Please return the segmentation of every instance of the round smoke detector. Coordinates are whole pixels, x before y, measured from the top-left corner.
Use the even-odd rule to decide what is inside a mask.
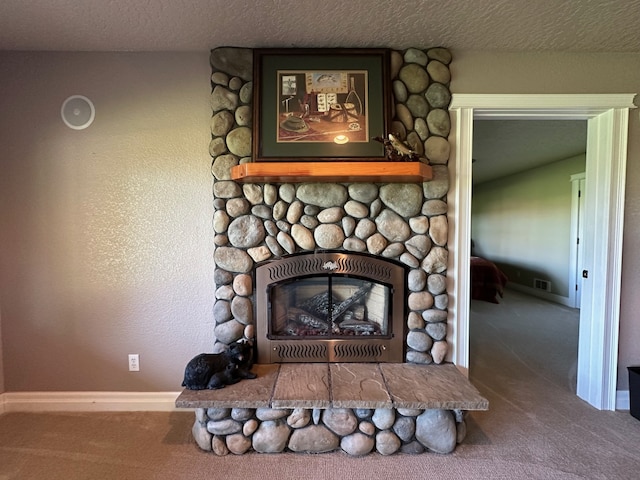
[[[92,102],[87,97],[80,95],[74,95],[67,98],[63,103],[61,109],[61,116],[64,123],[70,128],[76,130],[81,130],[87,128],[93,121],[95,117],[95,108]]]

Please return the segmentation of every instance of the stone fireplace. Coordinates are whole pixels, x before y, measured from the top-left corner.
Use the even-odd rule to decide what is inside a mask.
[[[213,183],[215,263],[214,352],[224,351],[233,341],[257,342],[257,379],[243,381],[219,391],[184,391],[176,405],[197,408],[193,434],[200,448],[222,455],[229,453],[293,451],[320,452],[340,448],[352,455],[363,455],[374,449],[381,453],[434,451],[447,454],[465,437],[465,410],[485,410],[488,403],[447,360],[447,207],[449,143],[450,53],[444,48],[392,50],[390,68],[393,97],[391,129],[430,165],[432,179],[418,182],[400,178],[354,182],[348,178],[318,182],[274,177],[249,181],[233,175],[233,171],[252,161],[252,50],[221,47],[212,51],[211,144]],[[366,172],[366,161],[357,166]]]

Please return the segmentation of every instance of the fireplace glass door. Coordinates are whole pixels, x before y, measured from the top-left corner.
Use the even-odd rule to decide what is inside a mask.
[[[271,285],[268,293],[270,314],[267,316],[271,319],[267,334],[268,338],[274,340],[288,340],[318,338],[332,339],[366,337],[389,338],[392,332],[390,322],[392,289],[384,284],[344,275],[321,275],[305,278],[295,278]]]

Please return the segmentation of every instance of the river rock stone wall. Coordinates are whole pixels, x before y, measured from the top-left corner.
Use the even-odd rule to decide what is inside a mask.
[[[439,48],[393,51],[391,57],[391,80],[394,100],[392,130],[432,165],[434,177],[431,181],[416,184],[396,183],[383,184],[363,183],[242,184],[231,180],[231,167],[251,160],[252,88],[252,50],[226,47],[212,50],[211,143],[214,207],[215,278],[216,286],[214,310],[216,343],[213,351],[219,352],[235,341],[254,338],[252,269],[257,262],[279,258],[296,252],[330,249],[368,253],[400,261],[409,267],[408,275],[406,361],[423,364],[443,362],[448,350],[446,335],[448,298],[445,278],[448,259],[447,240],[447,204],[450,119],[448,111],[451,55],[447,49]]]
[[[259,408],[196,408],[192,434],[199,447],[205,451],[211,451],[220,456],[230,454],[242,454],[252,451],[260,453],[279,453],[285,450],[300,453],[324,453],[340,449],[351,456],[362,456],[375,451],[384,456],[396,453],[419,454],[427,451],[444,454],[451,453],[466,435],[465,413],[457,410],[427,409],[397,409],[389,408],[367,409],[307,409],[303,408],[287,409]]]

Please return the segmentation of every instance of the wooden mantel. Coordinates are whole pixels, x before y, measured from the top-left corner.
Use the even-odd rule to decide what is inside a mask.
[[[245,163],[232,167],[231,174],[233,180],[246,183],[293,182],[345,182],[402,183],[419,183],[431,180],[432,176],[432,167],[421,162],[329,162],[263,162]]]

